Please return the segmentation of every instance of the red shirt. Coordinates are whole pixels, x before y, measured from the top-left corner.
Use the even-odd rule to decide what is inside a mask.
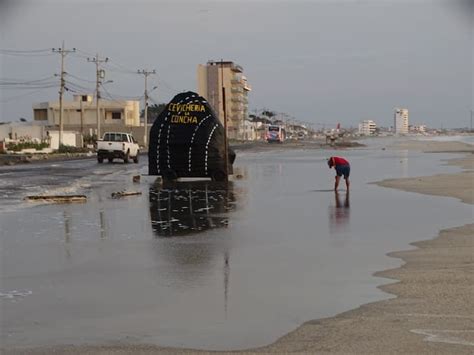
[[[345,165],[349,165],[349,162],[343,158],[339,157],[332,157],[332,161],[333,160],[335,166]]]

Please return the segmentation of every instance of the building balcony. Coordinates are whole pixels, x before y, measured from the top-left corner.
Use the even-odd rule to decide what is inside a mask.
[[[243,67],[239,65],[235,64],[234,63],[231,67],[231,70],[235,72],[242,73],[243,71]]]
[[[234,111],[243,111],[244,109],[244,105],[242,104],[234,104],[231,106],[231,110]]]

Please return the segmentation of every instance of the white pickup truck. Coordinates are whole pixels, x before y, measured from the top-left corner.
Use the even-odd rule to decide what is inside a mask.
[[[132,135],[127,133],[113,132],[108,132],[104,134],[102,139],[97,141],[97,157],[98,163],[102,163],[107,158],[110,163],[116,158],[123,159],[124,163],[128,163],[129,159],[133,159],[134,163],[138,163],[139,159],[139,145]]]

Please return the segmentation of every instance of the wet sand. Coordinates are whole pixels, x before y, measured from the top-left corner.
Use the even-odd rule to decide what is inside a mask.
[[[436,239],[413,243],[416,249],[391,253],[390,256],[403,259],[405,263],[402,267],[377,273],[376,275],[396,280],[392,284],[381,286],[381,289],[396,296],[392,299],[368,304],[333,317],[308,322],[268,346],[238,353],[276,353],[297,352],[301,353],[378,354],[382,353],[413,354],[472,354],[474,350],[474,272],[474,224],[441,231]],[[455,197],[472,205],[474,188],[472,170],[454,174],[446,174],[428,177],[382,181],[379,185],[420,193]],[[164,348],[150,345],[115,344],[100,346],[66,346],[51,348],[20,349],[4,353],[47,354],[104,354],[209,353],[204,351]],[[471,148],[466,145],[460,146],[454,142],[429,143],[430,149],[442,152],[454,152],[467,151]],[[450,161],[460,166],[472,169],[474,155],[470,154],[466,158]],[[409,148],[405,145],[402,149],[421,149],[416,143]]]

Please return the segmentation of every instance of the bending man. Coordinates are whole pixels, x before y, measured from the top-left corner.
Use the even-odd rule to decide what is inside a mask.
[[[336,171],[334,190],[337,191],[341,175],[342,176],[344,176],[347,191],[349,191],[350,182],[349,181],[350,170],[350,166],[349,162],[345,159],[341,157],[330,157],[327,162],[329,167],[330,168],[334,167]]]

